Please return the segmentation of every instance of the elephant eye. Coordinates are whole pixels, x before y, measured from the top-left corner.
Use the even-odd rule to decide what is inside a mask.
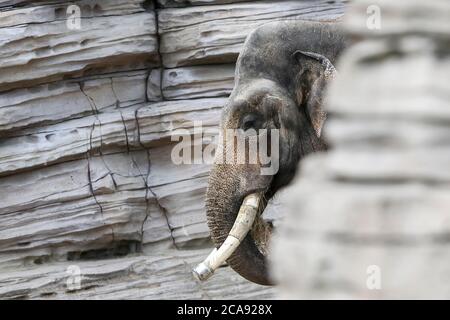
[[[255,130],[259,129],[261,122],[256,115],[252,114],[248,114],[250,115],[247,115],[243,118],[241,128],[245,131],[249,130],[250,129],[255,129]]]

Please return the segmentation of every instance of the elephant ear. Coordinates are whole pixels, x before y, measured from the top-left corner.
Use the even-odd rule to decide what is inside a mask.
[[[300,65],[300,70],[295,79],[295,94],[298,106],[304,108],[309,117],[317,136],[320,137],[323,125],[326,119],[326,113],[323,109],[323,99],[325,87],[330,80],[334,79],[337,73],[335,68],[329,59],[322,55],[317,53],[302,51],[299,50],[294,52],[293,57],[296,64]]]

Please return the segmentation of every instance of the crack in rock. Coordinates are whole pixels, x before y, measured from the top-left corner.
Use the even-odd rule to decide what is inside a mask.
[[[79,87],[82,94],[85,96],[89,103],[93,114],[97,115],[99,112],[95,103],[94,99],[87,94],[84,90],[84,83],[82,82],[78,82]]]

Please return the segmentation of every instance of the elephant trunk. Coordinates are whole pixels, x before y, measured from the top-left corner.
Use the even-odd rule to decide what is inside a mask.
[[[232,269],[248,280],[263,285],[271,285],[273,284],[269,277],[265,257],[258,247],[257,239],[255,240],[252,233],[247,233],[253,222],[248,219],[254,220],[255,216],[264,210],[265,202],[262,195],[270,182],[266,181],[259,181],[259,188],[247,189],[250,194],[242,194],[241,184],[243,179],[255,182],[258,178],[246,176],[246,179],[240,170],[230,170],[230,166],[224,165],[216,164],[211,172],[208,190],[206,200],[207,222],[211,233],[211,237],[217,249],[204,261],[208,264],[217,257],[218,252],[220,257],[225,258]],[[236,229],[238,232],[237,236],[241,238],[238,246],[234,240],[232,250],[224,250],[230,242],[225,243],[231,232],[235,233]],[[241,223],[236,221],[238,216],[238,212],[241,212],[239,219],[243,218],[247,220],[243,229]],[[217,267],[220,260],[216,260],[213,267]],[[201,271],[202,266],[197,271],[204,274],[206,270]]]

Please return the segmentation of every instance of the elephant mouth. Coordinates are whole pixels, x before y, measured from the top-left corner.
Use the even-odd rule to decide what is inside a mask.
[[[258,213],[255,218],[255,220],[251,228],[250,233],[252,237],[257,248],[263,256],[267,257],[269,253],[270,242],[272,235],[274,229],[272,224],[264,219],[263,215],[268,203],[270,199],[267,192],[262,194],[262,197],[260,206],[258,209]]]

